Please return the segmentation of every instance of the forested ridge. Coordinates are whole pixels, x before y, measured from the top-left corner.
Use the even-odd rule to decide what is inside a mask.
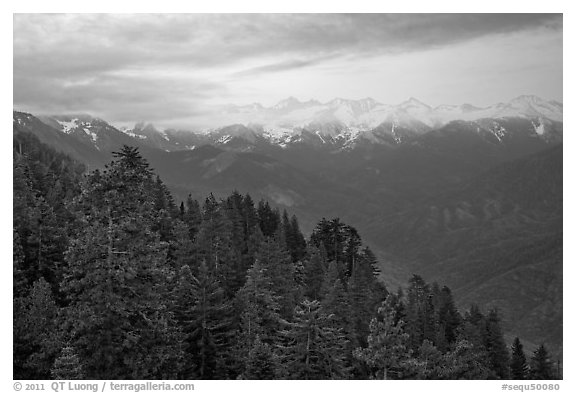
[[[498,310],[480,310],[476,305],[461,313],[456,307],[449,288],[412,276],[404,290],[390,291],[380,282],[376,258],[355,229],[336,218],[320,220],[307,240],[300,230],[297,218],[236,191],[221,201],[211,195],[201,202],[190,198],[178,203],[136,148],[124,146],[105,169],[85,173],[85,169],[70,158],[47,147],[30,134],[15,131],[13,142],[14,165],[13,208],[14,379],[509,379],[550,379],[560,377],[543,344],[532,354],[526,355],[518,338],[509,348],[503,338]]]

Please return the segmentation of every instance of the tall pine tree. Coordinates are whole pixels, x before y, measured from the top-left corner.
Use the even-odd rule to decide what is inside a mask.
[[[258,259],[254,264],[248,271],[246,281],[244,285],[238,292],[235,300],[237,309],[241,311],[240,318],[240,326],[237,338],[236,349],[236,357],[240,364],[238,367],[241,373],[245,367],[244,363],[253,349],[257,338],[264,343],[274,345],[277,341],[284,322],[279,313],[280,307],[278,303],[278,297],[274,292],[272,282],[265,268]]]
[[[205,263],[201,263],[197,278],[185,273],[191,281],[190,289],[193,302],[189,304],[189,311],[185,313],[186,318],[182,325],[183,329],[186,334],[186,356],[193,364],[191,377],[202,379],[224,379],[228,377],[228,373],[232,362],[230,348],[233,340],[232,309],[231,303],[226,299],[224,292],[218,280],[208,269]]]
[[[94,379],[105,378],[167,378],[176,376],[181,356],[178,330],[166,303],[169,291],[166,278],[170,276],[166,262],[167,244],[160,241],[160,234],[152,229],[157,224],[158,212],[154,206],[153,177],[147,163],[135,148],[125,146],[103,173],[94,173],[88,178],[81,197],[77,202],[76,209],[83,224],[77,237],[66,254],[67,274],[62,287],[69,303],[67,310],[67,327],[71,343],[84,361],[86,377]]]
[[[323,313],[319,302],[305,299],[302,303],[297,306],[294,313],[294,321],[290,323],[285,333],[287,343],[283,351],[283,361],[288,379],[346,379],[350,373],[345,361],[347,341],[341,329],[333,324],[330,320],[333,316]]]
[[[548,352],[543,344],[541,344],[536,351],[534,351],[533,355],[530,361],[530,378],[537,380],[548,380],[553,379],[553,374],[552,365],[549,357]]]
[[[396,319],[396,312],[391,301],[387,299],[378,310],[379,318],[373,318],[370,324],[370,333],[368,337],[368,348],[358,348],[355,352],[355,356],[361,361],[365,362],[371,370],[372,377],[378,379],[392,379],[402,377],[402,372],[405,362],[411,354],[408,348],[408,334],[404,332],[404,322]]]
[[[518,380],[524,380],[528,378],[528,374],[529,370],[525,354],[523,348],[523,346],[518,337],[516,337],[511,347],[510,375],[511,379]]]

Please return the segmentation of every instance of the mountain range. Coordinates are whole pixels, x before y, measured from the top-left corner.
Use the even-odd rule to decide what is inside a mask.
[[[513,318],[503,321],[507,333],[518,335],[530,346],[546,341],[557,354],[562,350],[562,104],[532,96],[520,96],[508,102],[481,108],[466,104],[431,107],[413,98],[398,105],[383,105],[372,99],[354,100],[335,99],[326,103],[288,98],[269,108],[256,104],[221,108],[221,126],[194,132],[184,130],[160,129],[143,121],[130,128],[118,128],[101,119],[86,115],[41,115],[13,112],[14,132],[30,132],[45,143],[85,164],[89,169],[102,168],[123,144],[137,146],[179,201],[191,194],[197,198],[228,195],[233,189],[251,194],[254,199],[264,198],[280,208],[296,214],[307,233],[321,217],[337,217],[356,227],[381,260],[384,281],[392,288],[403,283],[412,272],[448,285],[458,293],[461,308],[475,302],[485,308],[498,307]]]
[[[382,104],[373,99],[349,100],[338,98],[325,103],[314,100],[302,102],[292,96],[268,108],[257,103],[243,106],[228,105],[217,111],[219,126],[193,133],[174,129],[159,131],[152,125],[141,122],[130,128],[121,129],[128,134],[156,144],[160,143],[166,151],[192,149],[199,145],[208,143],[250,149],[256,141],[265,141],[283,148],[299,144],[311,144],[330,149],[351,149],[364,144],[400,144],[456,120],[468,121],[485,131],[493,133],[498,138],[502,137],[498,127],[480,120],[485,119],[524,118],[532,121],[535,134],[547,135],[562,118],[563,105],[555,101],[547,101],[535,96],[518,96],[507,103],[500,103],[483,108],[476,107],[469,104],[455,105],[442,105],[434,108],[414,98],[397,105]],[[239,143],[239,139],[250,144]]]
[[[80,141],[93,145],[97,150],[106,151],[121,140],[166,151],[191,150],[206,144],[222,147],[227,150],[253,151],[269,145],[285,149],[294,147],[311,146],[319,150],[339,151],[370,147],[374,145],[393,146],[409,143],[423,135],[458,122],[464,127],[476,129],[477,133],[497,143],[504,143],[509,131],[502,123],[510,119],[527,122],[523,133],[557,142],[562,140],[562,104],[555,101],[547,101],[535,96],[520,96],[507,103],[502,103],[483,108],[478,108],[468,104],[458,105],[443,105],[433,108],[413,98],[396,106],[381,104],[372,99],[353,100],[335,99],[324,104],[314,100],[303,102],[291,97],[269,108],[256,104],[245,106],[225,106],[219,114],[222,126],[195,132],[173,129],[160,130],[150,123],[140,122],[129,128],[116,128],[104,121],[87,115],[38,116],[39,120],[52,128],[73,136]],[[132,139],[119,135],[119,131]]]
[[[269,108],[264,107],[258,103],[245,106],[228,106],[222,111],[225,116],[237,115],[235,122],[246,123],[240,120],[244,117],[249,122],[275,126],[288,125],[289,127],[306,125],[312,123],[336,122],[365,129],[375,127],[384,122],[411,123],[415,124],[420,123],[432,128],[439,127],[453,120],[476,120],[480,118],[521,116],[530,117],[544,117],[557,121],[562,121],[562,104],[554,101],[547,101],[535,96],[524,95],[516,98],[507,103],[500,103],[483,108],[473,106],[469,104],[453,105],[441,105],[434,108],[412,97],[398,105],[382,104],[371,98],[352,100],[337,98],[325,103],[314,100],[302,102],[292,96]]]

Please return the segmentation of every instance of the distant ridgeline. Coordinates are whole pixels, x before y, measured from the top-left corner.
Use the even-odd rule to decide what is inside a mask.
[[[544,345],[527,358],[518,339],[508,348],[503,338],[498,310],[483,312],[474,306],[462,314],[457,310],[449,287],[429,284],[416,274],[409,280],[406,292],[390,293],[378,279],[377,260],[369,248],[364,247],[357,231],[337,218],[318,222],[309,240],[304,239],[296,217],[235,192],[220,201],[211,196],[201,203],[190,198],[178,204],[136,148],[124,146],[106,168],[86,174],[83,166],[40,143],[31,133],[14,133],[13,235],[14,313],[14,379],[484,379],[560,379],[559,365],[551,362]]]

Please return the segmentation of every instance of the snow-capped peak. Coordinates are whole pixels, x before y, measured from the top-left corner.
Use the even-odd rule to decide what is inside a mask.
[[[537,96],[531,95],[523,95],[513,99],[507,103],[497,105],[492,107],[494,112],[493,117],[511,117],[516,116],[532,118],[537,118],[542,117],[561,122],[563,119],[563,109],[562,104],[554,101],[547,101]]]
[[[149,123],[142,121],[134,125],[133,129],[128,129],[120,130],[128,135],[134,137],[141,139],[155,138],[159,136],[169,142],[169,138],[164,130],[157,129],[152,123]]]
[[[537,133],[543,132],[539,124],[546,121],[546,127],[550,127],[550,121],[562,121],[562,103],[545,100],[536,96],[519,96],[510,101],[482,108],[469,104],[444,104],[433,107],[413,97],[397,105],[383,104],[372,98],[365,98],[357,100],[341,98],[336,98],[323,103],[315,100],[301,101],[294,97],[289,97],[270,107],[255,103],[242,106],[230,105],[219,107],[220,112],[215,112],[214,125],[194,134],[224,144],[234,141],[231,145],[237,146],[239,138],[253,144],[262,137],[281,147],[304,140],[311,134],[316,135],[320,141],[335,141],[342,146],[350,146],[358,140],[369,140],[378,144],[380,139],[371,137],[371,131],[383,132],[385,140],[403,143],[414,136],[423,134],[443,126],[452,121],[477,121],[481,119],[500,119],[508,117],[521,117],[532,120],[540,119],[535,127]],[[149,139],[158,140],[158,136],[171,143],[177,139],[171,132],[167,134],[146,123],[138,123],[133,130],[123,130],[127,135],[153,142]],[[499,139],[505,137],[501,129],[493,129],[493,133]]]
[[[411,97],[408,99],[397,106],[403,109],[422,109],[431,110],[432,108],[428,105],[417,99],[413,97]]]
[[[294,107],[300,105],[301,103],[298,99],[292,96],[291,96],[286,99],[282,100],[272,107],[272,109],[279,110],[289,109]]]

